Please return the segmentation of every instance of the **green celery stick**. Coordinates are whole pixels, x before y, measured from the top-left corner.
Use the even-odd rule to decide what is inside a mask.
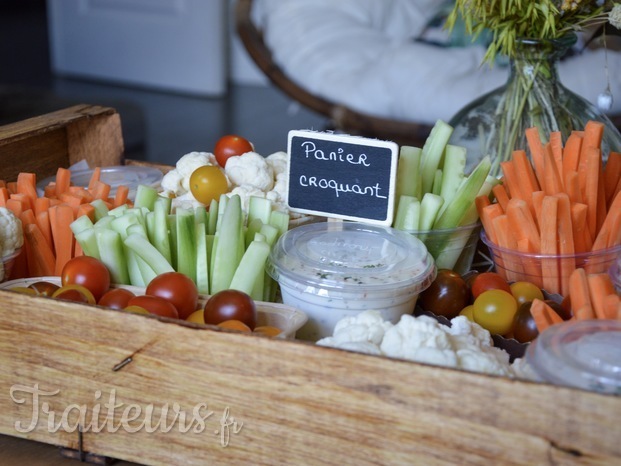
[[[279,236],[284,234],[288,230],[290,218],[289,214],[278,210],[273,210],[270,215],[269,224],[277,228],[279,232]]]
[[[195,230],[194,214],[192,210],[178,208],[176,212],[177,250],[177,271],[189,277],[194,281],[196,280],[196,253],[195,249],[196,243],[194,236]]]
[[[152,187],[144,185],[138,185],[137,189],[134,203],[134,207],[145,207],[152,212],[155,201],[159,196],[156,189]]]
[[[108,216],[109,210],[107,206],[104,202],[104,201],[100,199],[97,199],[91,202],[91,204],[95,209],[94,214],[94,218],[95,222],[98,222],[99,220]]]
[[[398,205],[397,213],[394,222],[394,228],[401,230],[418,230],[421,205],[419,200],[415,197],[407,195],[401,195]]]
[[[453,131],[453,127],[441,120],[437,120],[423,146],[421,158],[421,169],[422,189],[423,193],[431,192],[433,182],[436,170],[441,166],[442,159],[446,145]]]
[[[72,222],[70,225],[72,232],[76,235],[81,232],[88,229],[93,229],[94,225],[90,218],[86,215],[82,215]]]
[[[255,240],[249,246],[243,256],[231,281],[230,288],[242,291],[252,296],[257,280],[262,279],[265,271],[265,263],[270,252],[270,246],[264,241]],[[263,285],[260,286],[261,294],[256,299],[262,299],[263,289]]]
[[[149,265],[157,275],[168,272],[174,271],[173,267],[168,262],[164,256],[150,243],[144,239],[143,235],[136,233],[132,233],[123,242]]]
[[[465,176],[464,172],[466,164],[467,152],[464,147],[447,144],[445,151],[441,189],[440,194],[444,201],[444,205],[450,204],[462,181]]]
[[[421,201],[420,214],[420,219],[418,229],[420,231],[428,231],[432,229],[438,213],[443,205],[444,201],[441,196],[436,195],[432,193],[426,193]]]
[[[115,217],[118,217],[122,215],[126,212],[128,208],[128,204],[123,204],[119,206],[109,210],[107,215],[111,215]]]
[[[128,284],[130,283],[126,260],[123,246],[123,242],[120,234],[112,229],[101,228],[96,230],[97,243],[99,251],[106,251],[101,256],[100,260],[104,263],[110,272],[113,283],[120,284]]]
[[[176,214],[167,214],[167,223],[169,238],[169,244],[171,256],[171,261],[169,262],[173,268],[177,269],[177,237],[176,218]]]
[[[256,233],[260,231],[261,227],[264,225],[262,220],[259,218],[255,218],[248,222],[245,235],[245,241],[246,247],[253,241]]]
[[[400,195],[406,195],[420,199],[422,195],[422,190],[420,164],[422,149],[417,147],[409,146],[401,146],[400,149],[397,173],[396,192],[396,199],[400,199]]]
[[[85,229],[77,233],[74,233],[76,240],[80,245],[85,255],[99,259],[101,259],[99,248],[97,242],[96,233],[96,229],[91,228],[89,229]]]
[[[217,220],[218,220],[219,204],[217,200],[212,200],[210,204],[209,211],[209,215],[207,227],[207,234],[211,235],[215,235]]]
[[[442,169],[438,168],[435,173],[435,174],[432,186],[432,190],[431,192],[436,195],[440,196],[441,192],[442,185],[443,173]]]
[[[250,196],[249,201],[248,213],[248,217],[247,222],[251,222],[257,218],[261,220],[263,224],[268,224],[270,221],[270,217],[273,207],[272,202],[268,199],[255,196]]]
[[[194,217],[195,223],[202,223],[206,224],[208,220],[207,217],[207,211],[205,207],[202,207],[198,206],[194,208]]]
[[[240,259],[239,254],[239,246],[241,238],[243,221],[243,213],[241,207],[241,198],[237,195],[233,195],[227,201],[220,225],[216,233],[216,237],[214,241],[212,256],[213,256],[213,272],[210,277],[211,278],[210,289],[211,294],[230,288],[231,281],[239,264]]]
[[[154,204],[153,221],[152,243],[156,248],[167,260],[172,265],[172,258],[170,240],[170,236],[168,226],[167,217],[170,210],[170,203],[163,197],[159,197]]]
[[[204,294],[209,294],[209,267],[207,243],[206,227],[205,223],[195,223],[196,259],[196,283],[199,293]]]

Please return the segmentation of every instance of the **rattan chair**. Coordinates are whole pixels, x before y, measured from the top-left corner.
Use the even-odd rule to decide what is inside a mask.
[[[431,129],[431,125],[382,118],[359,112],[340,104],[322,98],[307,91],[289,77],[274,61],[270,50],[266,45],[263,39],[263,34],[253,21],[251,16],[253,0],[237,0],[235,17],[237,32],[244,46],[252,59],[273,84],[291,98],[308,108],[328,118],[333,129],[349,134],[394,141],[401,145],[406,144],[422,147]]]

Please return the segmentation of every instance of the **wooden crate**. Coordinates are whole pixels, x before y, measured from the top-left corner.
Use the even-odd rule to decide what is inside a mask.
[[[0,291],[0,433],[147,464],[355,464],[619,464],[621,460],[621,398],[549,385],[514,380],[319,347],[306,342],[277,340],[202,328],[185,323],[115,311],[88,308],[78,304]],[[117,113],[109,109],[80,107],[0,129],[0,138],[21,134],[12,141],[0,141],[1,156],[23,150],[36,155],[28,140],[44,151],[47,137],[60,142],[57,132],[76,135],[76,124],[96,147],[109,147],[109,158],[100,151],[101,160],[117,160],[120,136]],[[67,139],[54,155],[54,160],[74,161],[70,149],[81,143]],[[99,127],[116,126],[115,133],[88,130],[87,120]],[[191,428],[185,432],[175,414],[175,403],[178,413],[185,413]],[[120,426],[125,410],[137,419]],[[33,409],[34,386],[40,391],[37,409]],[[141,428],[149,418],[150,408],[153,433]],[[67,424],[56,429],[66,413]],[[51,161],[41,166],[49,171]]]

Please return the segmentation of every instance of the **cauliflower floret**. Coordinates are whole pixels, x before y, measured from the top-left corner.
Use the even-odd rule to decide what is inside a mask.
[[[470,345],[483,348],[493,346],[493,341],[489,332],[479,325],[471,321],[466,316],[459,316],[451,319],[451,327],[447,327],[446,330],[453,338],[456,349]]]
[[[175,210],[180,208],[187,209],[193,209],[196,207],[205,207],[200,201],[196,200],[190,191],[185,193],[172,199],[171,208],[174,212]]]
[[[207,165],[218,165],[215,157],[212,153],[206,152],[198,152],[191,152],[184,155],[177,161],[176,166],[177,171],[181,177],[181,186],[185,192],[189,191],[189,181],[192,174],[199,167]]]
[[[459,367],[463,369],[473,371],[499,375],[510,376],[514,375],[509,362],[509,354],[499,348],[491,347],[484,349],[474,346],[457,350],[457,354],[459,361]]]
[[[254,187],[264,192],[272,190],[274,183],[274,176],[272,167],[267,162],[264,157],[255,152],[249,152],[237,157],[232,157],[226,162],[225,172],[232,184],[236,186],[249,185]]]
[[[385,321],[380,313],[375,310],[370,310],[361,313],[354,317],[348,317],[340,320],[336,325],[333,334],[333,338],[338,342],[370,342],[378,346],[382,342],[385,332],[393,326],[389,321]]]
[[[186,192],[184,191],[181,184],[182,180],[182,176],[175,168],[166,173],[163,177],[161,181],[160,185],[165,195],[169,196],[170,194],[174,194],[175,196],[184,194]]]
[[[240,197],[242,210],[247,213],[248,212],[249,204],[250,197],[255,196],[255,197],[266,198],[266,193],[259,189],[253,186],[249,185],[242,185],[234,188],[226,195],[230,197],[233,195],[239,195]]]
[[[286,174],[288,162],[288,154],[282,151],[278,151],[266,157],[266,161],[271,167],[273,171],[273,175],[276,179],[280,174]]]
[[[8,256],[14,253],[18,249],[22,247],[24,239],[23,234],[22,223],[20,219],[14,215],[12,211],[4,207],[0,207],[0,258]]]

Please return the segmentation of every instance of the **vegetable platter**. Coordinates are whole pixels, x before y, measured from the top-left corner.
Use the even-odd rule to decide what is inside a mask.
[[[196,328],[187,324],[111,310],[93,311],[83,305],[0,290],[0,433],[119,459],[157,465],[218,463],[225,464],[551,464],[619,464],[621,456],[620,430],[621,398],[547,384],[522,381],[349,352],[298,341],[265,338],[231,332]],[[59,166],[67,167],[79,158],[94,156],[100,166],[117,165],[122,161],[121,121],[113,109],[85,105],[71,108],[0,128],[0,178],[28,169],[42,177],[52,175]],[[49,412],[57,413],[56,423],[69,405],[85,406],[86,420],[106,421],[105,409],[96,410],[113,392],[120,407],[115,412],[118,423],[125,407],[138,406],[143,414],[151,407],[159,417],[165,404],[176,403],[191,416],[192,408],[204,403],[213,415],[205,419],[203,429],[160,428],[153,430],[103,429],[98,433],[80,424],[76,408],[68,418],[71,429],[49,429],[48,416],[41,413],[33,423],[32,395],[26,393],[38,384],[38,389],[56,394],[44,397]],[[169,424],[179,420],[171,409],[164,417]]]

